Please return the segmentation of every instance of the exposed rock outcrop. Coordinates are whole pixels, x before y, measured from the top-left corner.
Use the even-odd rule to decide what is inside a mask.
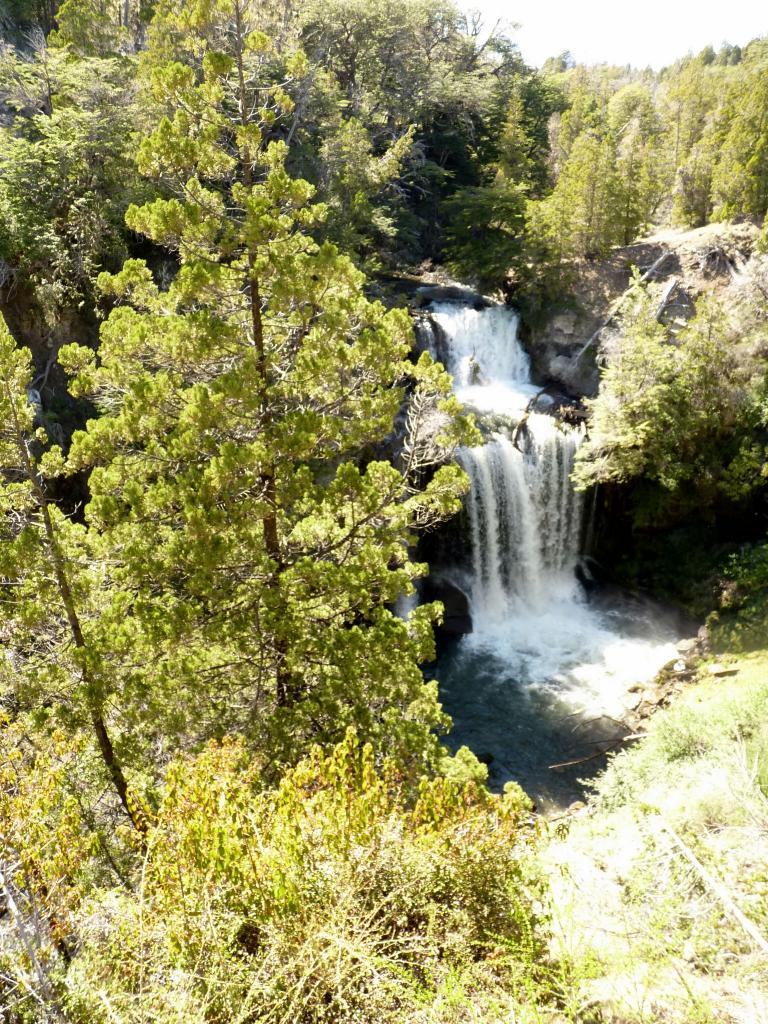
[[[633,245],[615,249],[604,261],[580,261],[572,266],[572,287],[562,304],[541,326],[527,330],[526,342],[532,358],[534,379],[554,382],[569,393],[588,396],[596,394],[599,378],[598,365],[603,352],[616,332],[615,313],[618,302],[631,283],[633,269],[637,268],[643,273],[653,270],[652,279],[663,284],[665,296],[659,316],[675,333],[693,314],[695,299],[707,292],[720,292],[737,286],[755,247],[759,232],[753,224],[712,224],[695,230],[663,230]],[[584,350],[592,338],[596,343]]]

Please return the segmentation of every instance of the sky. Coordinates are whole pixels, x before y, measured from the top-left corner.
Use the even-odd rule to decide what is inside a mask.
[[[691,51],[696,53],[709,43],[717,49],[724,41],[741,45],[758,35],[768,35],[768,0],[610,0],[462,0],[462,8],[480,11],[488,28],[498,19],[521,26],[513,34],[528,65],[538,66],[547,58],[568,49],[578,62],[624,64],[658,69]]]

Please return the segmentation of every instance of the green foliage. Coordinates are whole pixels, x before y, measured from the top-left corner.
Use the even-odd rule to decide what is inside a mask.
[[[28,397],[31,364],[30,351],[18,348],[0,316],[0,421],[3,425],[0,449],[4,474],[0,487],[0,568],[2,572],[6,654],[0,678],[0,697],[19,717],[45,736],[57,728],[73,736],[89,735],[95,752],[101,761],[102,781],[109,781],[132,825],[141,828],[117,751],[112,742],[108,708],[118,689],[114,651],[110,644],[109,570],[93,559],[90,534],[55,507],[49,496],[50,484],[64,469],[64,456],[59,446],[49,446],[45,428],[35,426],[36,412]]]
[[[56,15],[57,30],[50,35],[49,41],[52,46],[67,46],[80,56],[108,56],[114,54],[119,48],[121,41],[120,24],[114,20],[114,15],[122,13],[122,5],[108,4],[101,0],[64,0]]]
[[[253,1021],[396,1020],[434,1004],[434,1021],[453,1021],[452,1000],[440,1010],[447,989],[477,990],[477,1006],[488,1000],[511,1008],[535,981],[534,959],[543,955],[539,910],[544,891],[533,862],[537,835],[529,820],[530,803],[515,786],[500,798],[472,784],[424,778],[414,799],[396,764],[381,759],[351,731],[328,755],[316,747],[274,787],[265,786],[260,767],[239,739],[210,744],[195,757],[177,757],[171,766],[156,811],[150,815],[145,854],[133,858],[123,836],[95,837],[86,825],[90,809],[68,793],[72,769],[82,770],[81,750],[55,739],[34,758],[25,752],[20,729],[4,729],[0,773],[0,835],[19,860],[14,877],[41,924],[31,940],[32,961],[19,956],[10,969],[53,1009],[59,1007],[73,1021],[141,1020],[230,1021],[233,1007]],[[0,958],[8,967],[5,945]]]
[[[332,201],[328,227],[334,232],[335,208],[342,198],[342,224],[349,215],[350,196],[338,196],[341,180],[334,173],[335,156],[348,142],[352,123],[356,137],[350,170],[358,180],[362,169],[365,193],[375,200],[368,231],[386,258],[415,261],[438,252],[443,240],[437,217],[440,199],[459,188],[481,185],[485,164],[497,158],[509,89],[527,76],[515,47],[502,33],[493,30],[485,40],[449,0],[381,2],[377,0],[325,0],[304,5],[300,17],[302,44],[309,55],[320,54],[321,70],[299,102],[316,117],[297,122],[295,168],[318,184],[320,197]],[[526,121],[535,122],[538,141],[546,138],[546,117],[532,90],[525,90]],[[383,170],[400,166],[399,175],[388,174],[386,188],[375,193],[371,186]]]
[[[601,481],[627,481],[641,476],[673,492],[686,485],[690,502],[710,502],[718,489],[735,496],[760,483],[742,449],[744,430],[753,422],[754,400],[747,390],[744,370],[736,359],[734,344],[722,309],[713,299],[699,301],[696,316],[673,340],[657,318],[657,292],[638,283],[626,302],[617,346],[602,374],[600,395],[590,402],[591,424],[589,437],[578,453],[575,480],[581,489]]]
[[[104,979],[108,979],[108,1002],[124,1021],[141,1020],[151,1006],[157,1020],[174,1019],[183,1006],[185,1020],[226,1019],[233,1005],[250,1019],[298,1021],[384,1019],[427,995],[442,972],[467,968],[486,957],[502,941],[517,940],[532,919],[531,900],[537,890],[524,855],[529,838],[521,827],[528,803],[518,792],[500,799],[441,780],[423,784],[413,809],[404,807],[395,767],[386,763],[377,772],[373,752],[351,733],[328,757],[317,748],[273,790],[258,791],[258,777],[238,743],[212,746],[194,760],[173,765],[150,841],[139,894],[101,899],[107,929],[89,938],[75,972],[80,1015],[93,1020],[102,1020]],[[122,968],[111,962],[118,949]]]
[[[376,264],[376,254],[388,248],[396,233],[396,228],[391,216],[375,202],[385,188],[400,176],[402,165],[411,150],[413,139],[413,131],[407,131],[380,156],[374,156],[368,130],[359,120],[350,119],[342,122],[338,132],[331,134],[323,141],[319,153],[322,169],[321,193],[328,206],[328,227],[324,234],[345,252],[362,254],[369,266]]]
[[[621,240],[621,221],[616,215],[621,203],[620,184],[616,168],[617,156],[612,138],[586,132],[576,138],[563,167],[552,195],[541,204],[542,218],[552,242],[553,251],[559,259],[575,256],[594,258],[604,255],[611,246]]]
[[[26,41],[38,34],[44,36],[48,34],[54,26],[54,20],[58,4],[53,0],[3,0],[0,4],[0,22],[2,26],[5,38],[16,42],[21,41],[26,35]]]
[[[768,696],[764,674],[765,652],[749,656],[742,664],[738,681],[715,680],[705,684],[706,692],[693,693],[679,704],[660,714],[650,722],[648,739],[640,748],[614,756],[608,770],[597,785],[600,802],[609,809],[628,804],[649,787],[660,788],[664,779],[669,784],[670,774],[679,772],[691,778],[690,769],[726,756],[736,742],[760,736],[764,721],[765,703]]]
[[[460,189],[444,204],[450,221],[447,230],[451,269],[466,280],[476,280],[481,289],[503,286],[510,272],[521,263],[524,251],[525,235],[526,187],[500,177],[493,185]]]
[[[500,174],[507,179],[528,185],[532,196],[539,196],[545,193],[550,185],[549,150],[549,124],[554,115],[563,109],[565,101],[561,90],[545,77],[533,74],[520,76],[510,83],[508,104],[498,138],[498,155],[496,165]]]
[[[713,176],[712,189],[716,215],[723,218],[738,216],[764,216],[768,208],[768,83],[768,45],[752,46],[731,87],[720,116],[724,122],[722,130],[716,169]]]
[[[608,105],[608,119],[612,135],[617,141],[618,178],[617,191],[619,199],[618,217],[623,245],[628,245],[650,225],[669,187],[669,169],[661,148],[662,122],[649,89],[644,85],[636,84],[627,86],[615,93]]]
[[[137,755],[150,760],[151,745],[168,736],[210,736],[236,728],[280,763],[294,761],[310,739],[333,741],[351,724],[414,767],[430,763],[440,753],[434,730],[446,728],[433,684],[424,684],[417,664],[433,653],[431,624],[440,609],[420,607],[406,624],[388,609],[425,569],[407,557],[411,532],[456,512],[467,482],[458,467],[447,464],[454,446],[475,436],[471,424],[459,416],[447,375],[425,355],[415,366],[407,360],[412,337],[407,315],[364,299],[362,274],[329,243],[317,244],[304,231],[324,218],[325,207],[312,204],[313,186],[287,175],[285,144],[268,140],[272,125],[291,114],[292,100],[274,77],[275,67],[305,68],[301,55],[276,54],[266,36],[250,30],[251,7],[205,7],[205,23],[190,28],[181,14],[173,24],[197,53],[197,69],[174,62],[156,64],[150,72],[154,97],[169,113],[139,147],[139,167],[173,189],[175,196],[128,209],[129,226],[176,253],[180,270],[166,291],[160,291],[145,263],[128,260],[120,274],[100,278],[100,288],[118,302],[102,328],[98,361],[89,350],[71,347],[62,354],[75,376],[74,390],[91,398],[102,414],[73,440],[70,468],[92,468],[87,519],[114,571],[114,618],[131,610],[110,638],[112,649],[134,657],[121,682]],[[411,388],[405,436],[389,461],[371,455],[391,432],[408,384]],[[205,32],[231,39],[227,53],[208,48]]]
[[[30,61],[12,52],[4,53],[0,74],[19,113],[11,127],[0,131],[0,209],[3,221],[0,236],[0,255],[12,270],[35,289],[37,301],[51,327],[63,308],[70,308],[92,296],[93,284],[100,268],[117,265],[126,253],[123,217],[129,203],[140,194],[130,148],[133,116],[128,104],[131,68],[122,60],[72,60],[64,53],[41,48]]]
[[[708,618],[708,624],[714,640],[719,648],[746,651],[763,649],[768,623],[768,545],[760,544],[746,547],[736,554],[731,555],[722,572],[722,581],[717,610]]]
[[[504,291],[531,319],[564,289],[571,266],[631,242],[654,222],[764,217],[768,203],[766,41],[703,52],[660,73],[575,66],[567,54],[533,73],[503,32],[487,35],[448,0],[311,0],[296,6],[271,0],[161,0],[149,29],[150,4],[65,0],[48,46],[36,35],[23,55],[6,46],[0,58],[2,102],[14,115],[0,132],[0,271],[16,323],[29,311],[47,340],[79,308],[82,323],[103,319],[99,350],[71,344],[60,355],[75,394],[93,402],[94,417],[66,451],[53,444],[28,396],[32,360],[0,323],[0,593],[4,655],[0,675],[0,998],[10,1020],[162,1021],[433,1021],[544,1020],[554,990],[558,1015],[578,1021],[586,1012],[567,970],[550,970],[527,799],[514,787],[498,798],[481,788],[487,771],[466,748],[450,758],[438,740],[449,723],[418,665],[433,655],[438,606],[421,607],[402,622],[390,609],[427,569],[412,559],[416,535],[456,512],[467,484],[451,455],[478,436],[451,396],[449,377],[425,355],[414,364],[409,317],[365,298],[364,268],[442,256],[459,276]],[[642,480],[645,522],[746,498],[765,478],[764,267],[754,260],[728,317],[716,303],[699,302],[696,318],[676,334],[658,323],[654,289],[633,289],[577,464],[578,486]],[[761,688],[752,702],[705,716],[689,710],[654,728],[644,754],[614,762],[603,788],[603,804],[622,807],[646,786],[690,781],[740,735],[764,794],[766,767]],[[747,649],[763,640],[768,582],[764,545],[753,546],[729,563],[713,637]],[[6,4],[17,27],[54,25],[47,1]],[[717,820],[722,791],[694,803],[703,820]]]

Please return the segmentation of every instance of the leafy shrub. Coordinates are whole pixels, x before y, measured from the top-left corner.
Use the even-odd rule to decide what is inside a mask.
[[[718,610],[709,618],[708,625],[717,648],[743,651],[763,649],[768,631],[768,544],[746,547],[730,557],[725,566]]]
[[[518,786],[497,797],[473,782],[461,783],[440,777],[422,781],[416,799],[392,762],[380,763],[353,731],[327,756],[317,747],[273,789],[263,789],[262,771],[239,740],[227,739],[172,764],[158,812],[150,815],[144,858],[138,857],[130,885],[116,887],[83,867],[87,846],[76,864],[77,878],[89,877],[92,884],[67,903],[70,965],[61,964],[61,999],[74,1020],[135,1022],[288,1021],[295,1022],[404,1020],[409,1008],[428,1005],[446,985],[497,992],[509,1000],[543,954],[535,908],[545,895],[529,859],[537,835],[530,823],[530,803]],[[70,891],[74,883],[49,846],[27,850],[25,865],[33,874],[43,866],[49,893]],[[57,802],[49,796],[45,809],[49,819]],[[40,909],[47,905],[43,890],[37,893]]]

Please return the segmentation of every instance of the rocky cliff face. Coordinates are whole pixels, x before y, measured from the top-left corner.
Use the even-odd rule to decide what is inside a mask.
[[[754,251],[759,232],[752,224],[716,224],[693,230],[663,230],[633,245],[615,249],[606,260],[575,263],[572,268],[572,283],[559,308],[539,327],[527,330],[525,339],[532,358],[534,379],[552,383],[573,395],[594,396],[599,384],[599,362],[617,329],[615,319],[622,296],[629,286],[634,268],[662,285],[666,301],[661,316],[673,331],[692,315],[696,298],[707,292],[721,292],[737,285]]]

